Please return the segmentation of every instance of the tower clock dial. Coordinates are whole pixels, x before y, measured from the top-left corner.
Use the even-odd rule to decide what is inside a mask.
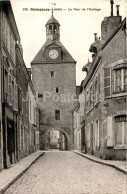
[[[49,53],[49,57],[52,59],[56,59],[58,56],[58,51],[54,49],[55,50],[51,50]]]

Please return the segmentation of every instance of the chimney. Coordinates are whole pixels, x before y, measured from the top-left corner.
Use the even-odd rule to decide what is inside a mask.
[[[111,6],[111,16],[113,16],[113,7],[114,1],[112,0],[110,0]]]
[[[120,5],[116,5],[117,11],[117,16],[119,16],[119,9]]]
[[[94,33],[95,39],[95,43],[97,40],[97,33]]]
[[[111,6],[111,16],[107,17],[105,17],[101,24],[101,40],[105,40],[115,31],[117,27],[121,24],[122,18],[119,14],[119,5],[115,7],[117,7],[117,16],[113,16],[113,7],[114,1],[112,0],[110,0]]]

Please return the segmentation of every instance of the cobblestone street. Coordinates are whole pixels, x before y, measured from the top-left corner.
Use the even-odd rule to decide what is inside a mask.
[[[6,194],[28,194],[26,193],[35,194],[44,194],[42,193],[51,194],[58,194],[62,193],[66,194],[71,194],[75,193],[80,194],[86,193],[93,194],[91,193],[101,194],[105,194],[103,193],[109,194],[113,193],[114,194],[126,194],[126,175],[110,167],[95,163],[84,158],[74,153],[70,152],[57,152],[46,152],[44,156],[40,157],[22,177],[9,188],[6,192]]]

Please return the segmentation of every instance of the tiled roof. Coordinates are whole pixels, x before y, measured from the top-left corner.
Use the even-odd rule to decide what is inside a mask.
[[[62,59],[58,62],[63,63],[76,63],[76,62],[66,49],[58,39],[53,41],[47,39],[45,43],[35,57],[32,61],[31,64],[40,64],[53,63],[57,63],[54,61],[47,61],[45,54],[45,49],[48,47],[53,47],[51,46],[57,47],[61,47],[63,54],[63,55]]]

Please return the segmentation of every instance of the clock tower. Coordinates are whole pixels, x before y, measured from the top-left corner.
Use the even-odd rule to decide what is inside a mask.
[[[73,111],[76,99],[76,62],[67,50],[60,41],[60,25],[58,21],[54,17],[52,12],[51,18],[47,22],[45,26],[46,28],[46,41],[35,57],[31,63],[32,75],[32,79],[37,96],[38,102],[41,109],[40,118],[40,148],[44,150],[47,140],[48,133],[54,130],[61,132],[64,136],[66,146],[66,149],[71,149],[73,146],[73,138],[72,115],[72,111]]]

